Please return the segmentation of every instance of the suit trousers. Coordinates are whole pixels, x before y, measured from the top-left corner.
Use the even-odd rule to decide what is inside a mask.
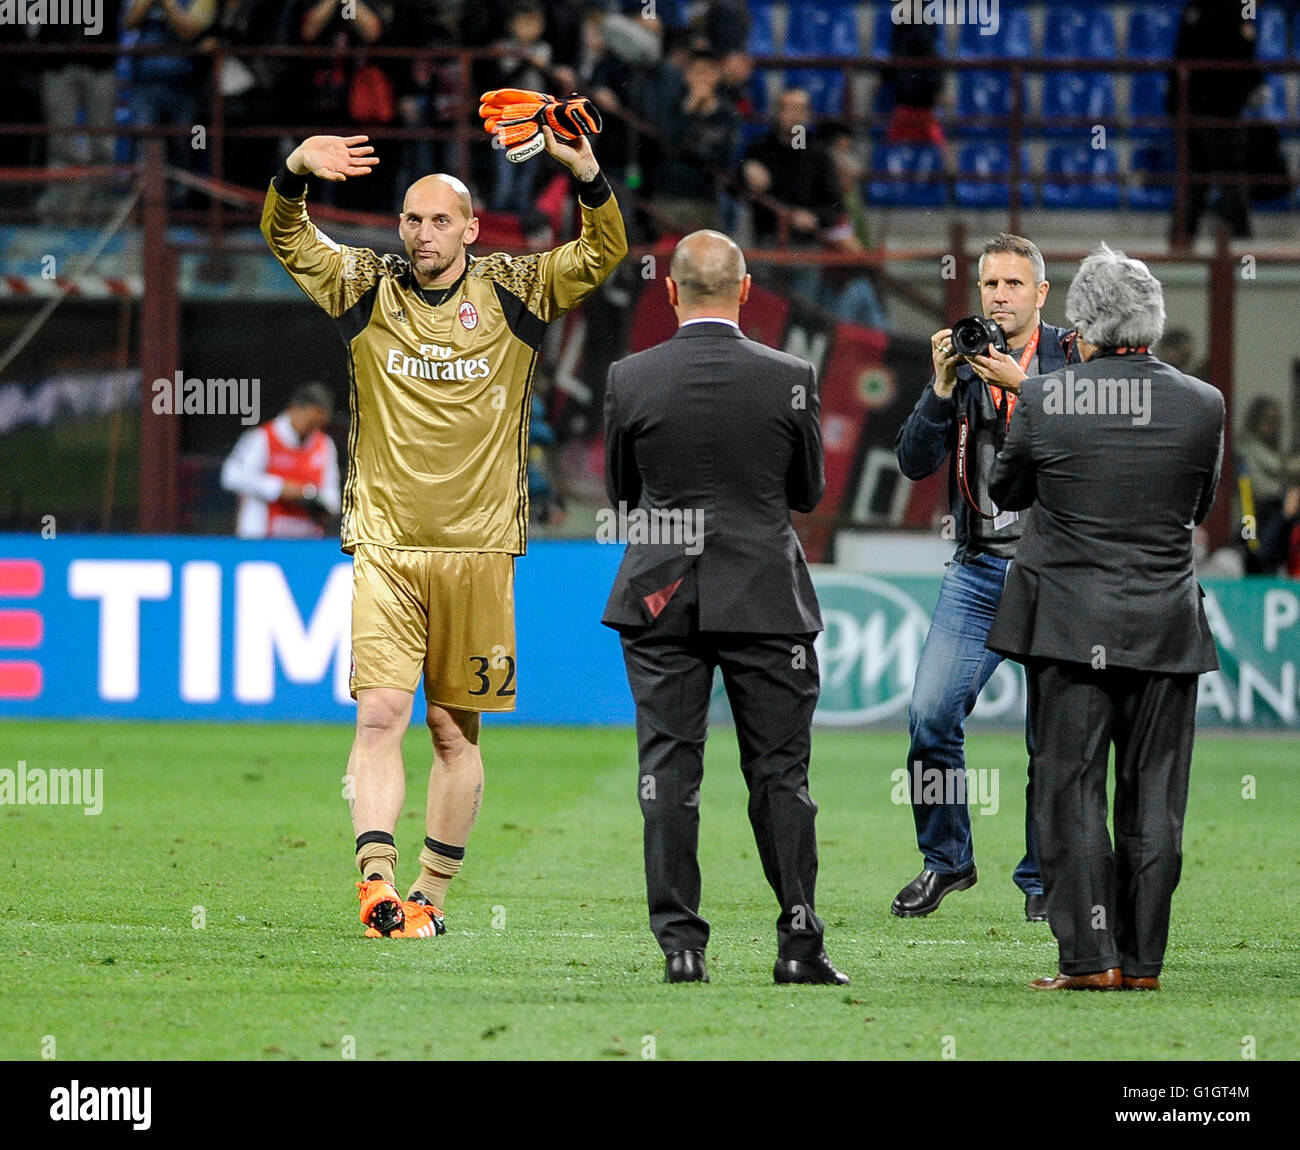
[[[1027,666],[1030,718],[1035,735],[1034,813],[1048,918],[1059,946],[1059,971],[1070,976],[1120,967],[1131,978],[1159,975],[1168,939],[1171,899],[1181,875],[1183,829],[1194,736],[1198,675],[1154,673],[1047,660],[1031,660]],[[1114,848],[1107,830],[1107,768],[1111,743],[1115,749]]]
[[[673,635],[651,627],[621,633],[629,684],[636,704],[639,763],[638,791],[644,820],[644,852],[650,925],[665,954],[682,949],[705,950],[710,926],[700,915],[701,879],[697,855],[700,795],[709,706],[715,668],[720,668],[736,727],[743,774],[749,790],[748,812],[765,876],[781,907],[777,923],[779,957],[808,961],[821,951],[824,925],[814,912],[818,859],[814,822],[817,809],[807,789],[812,717],[819,696],[819,673],[812,635],[687,632]]]

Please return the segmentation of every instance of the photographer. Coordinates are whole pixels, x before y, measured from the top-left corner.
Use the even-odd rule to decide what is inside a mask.
[[[243,434],[222,466],[221,487],[240,496],[235,533],[242,538],[321,538],[324,534],[322,519],[339,514],[341,504],[337,448],[325,430],[332,419],[333,399],[328,389],[320,383],[306,383],[295,392],[287,408],[275,419]]]
[[[902,474],[915,481],[931,475],[949,458],[950,527],[958,544],[952,562],[948,564],[916,674],[909,713],[909,791],[924,868],[896,897],[890,910],[901,917],[919,917],[934,911],[947,893],[972,887],[977,880],[967,802],[921,801],[928,780],[964,780],[964,723],[1001,658],[984,647],[1021,530],[1022,517],[996,508],[988,496],[987,474],[1003,442],[1022,380],[1079,362],[1074,333],[1041,322],[1040,311],[1049,291],[1041,251],[1024,237],[1001,233],[986,244],[979,262],[979,288],[986,329],[1005,336],[1005,351],[989,345],[981,354],[961,355],[952,343],[968,351],[981,349],[959,337],[979,334],[979,316],[959,324],[931,336],[934,374],[896,438],[895,449]],[[1026,819],[1026,853],[1012,877],[1025,896],[1027,920],[1046,921],[1031,816],[1033,741],[1027,722],[1026,743],[1030,755]],[[940,798],[956,798],[952,785],[939,787]]]

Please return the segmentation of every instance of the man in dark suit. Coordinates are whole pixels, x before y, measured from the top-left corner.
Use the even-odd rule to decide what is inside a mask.
[[[636,705],[646,875],[651,927],[666,956],[666,982],[709,981],[704,960],[710,926],[699,914],[698,809],[713,671],[720,666],[737,730],[742,769],[750,794],[748,811],[766,878],[779,899],[777,982],[848,984],[823,950],[823,923],[813,909],[818,861],[814,821],[817,808],[807,791],[811,720],[819,694],[818,664],[813,643],[823,624],[803,552],[790,522],[790,510],[811,511],[824,493],[824,475],[816,376],[811,364],[745,338],[737,321],[751,286],[740,249],[722,233],[700,230],[685,237],[675,249],[666,286],[680,325],[673,339],[613,364],[606,393],[606,483],[627,548],[602,620],[620,632],[629,682]]]
[[[989,649],[1026,664],[1036,763],[1034,813],[1048,918],[1059,945],[1058,974],[1032,982],[1034,989],[1157,989],[1167,941],[1172,894],[1180,878],[1182,833],[1194,736],[1198,674],[1219,666],[1193,568],[1192,533],[1211,508],[1222,462],[1224,402],[1220,391],[1163,363],[1149,353],[1165,326],[1162,288],[1144,264],[1101,245],[1081,266],[1067,296],[1066,315],[1078,331],[1083,363],[1026,382],[990,479],[990,493],[1000,507],[1031,510],[988,640]],[[1111,743],[1115,747],[1114,850],[1106,826],[1107,760]]]

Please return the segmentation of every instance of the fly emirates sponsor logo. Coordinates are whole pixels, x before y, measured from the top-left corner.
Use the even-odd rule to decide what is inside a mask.
[[[386,358],[385,368],[388,374],[430,380],[444,380],[469,381],[487,378],[491,370],[487,357],[467,358],[459,357],[453,358],[453,349],[429,344],[421,344],[418,357],[409,355],[402,348],[390,348]]]

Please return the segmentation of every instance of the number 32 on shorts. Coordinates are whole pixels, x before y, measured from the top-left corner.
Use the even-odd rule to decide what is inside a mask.
[[[468,690],[469,696],[483,696],[489,694],[495,677],[498,681],[495,697],[510,697],[516,694],[514,687],[515,671],[515,657],[505,653],[503,646],[494,647],[491,657],[477,655],[469,657],[473,674],[477,681],[476,688]]]

